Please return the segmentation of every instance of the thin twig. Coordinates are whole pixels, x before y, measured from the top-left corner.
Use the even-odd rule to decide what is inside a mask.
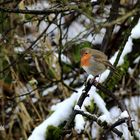
[[[55,14],[68,11],[74,10],[78,10],[78,7],[75,5],[70,5],[72,6],[68,6],[63,8],[56,8],[58,9],[54,8],[50,9],[38,10],[28,10],[14,9],[7,8],[3,7],[5,8],[0,7],[0,10],[1,12],[12,13],[27,14],[43,15],[51,14],[54,13]]]
[[[111,126],[105,123],[102,123],[101,120],[99,120],[97,116],[89,113],[87,112],[85,112],[81,110],[74,110],[78,113],[76,114],[80,114],[91,120],[96,122],[99,126],[103,127],[103,129],[108,129],[104,132],[107,132],[105,134],[109,132],[110,131],[112,131],[120,137],[122,137],[123,133],[116,129],[115,127],[125,122],[126,118],[125,119],[121,119],[116,122],[113,124]]]

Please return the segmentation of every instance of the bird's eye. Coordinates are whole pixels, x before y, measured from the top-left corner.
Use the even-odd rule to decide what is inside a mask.
[[[89,53],[86,52],[83,54],[87,55]]]

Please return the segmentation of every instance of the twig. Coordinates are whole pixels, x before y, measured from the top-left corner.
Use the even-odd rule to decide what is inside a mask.
[[[78,10],[78,7],[75,5],[70,5],[72,6],[67,6],[63,8],[56,8],[58,9],[54,8],[50,9],[38,10],[28,10],[14,9],[0,7],[0,10],[1,12],[12,13],[27,14],[43,15],[45,15],[55,13],[55,14],[68,11],[74,10]]]
[[[88,95],[88,93],[92,85],[91,81],[89,80],[88,80],[86,85],[85,86],[84,90],[83,90],[81,95],[77,103],[77,105],[81,108],[82,105],[85,99]],[[78,113],[77,110],[73,110],[72,114],[71,114],[70,118],[67,122],[64,128],[64,129],[68,129],[73,121],[77,113]],[[116,129],[113,129],[112,131],[117,134],[117,135],[121,137],[122,135],[122,133]],[[92,120],[97,121],[97,119],[93,114],[92,116],[88,114],[83,114],[88,116],[88,118],[92,118]]]
[[[99,126],[103,127],[103,129],[108,129],[104,132],[107,132],[105,134],[112,130],[112,131],[120,137],[122,137],[123,133],[116,129],[115,127],[125,122],[126,118],[125,119],[121,119],[116,122],[113,124],[111,126],[105,123],[102,123],[101,120],[99,120],[97,116],[89,113],[87,112],[85,112],[81,110],[74,110],[78,113],[76,114],[80,114],[91,120],[96,122]]]
[[[81,108],[82,105],[85,99],[88,95],[88,91],[89,91],[92,85],[88,83],[87,83],[84,90],[83,90],[81,95],[77,103],[77,105]],[[71,124],[73,121],[77,113],[74,109],[70,117],[70,118],[67,122],[64,128],[67,129],[68,129]],[[89,82],[89,81],[88,80],[88,82]]]
[[[92,79],[88,80],[86,85],[83,91],[82,92],[82,93],[77,103],[77,105],[81,108],[82,105],[85,99],[88,95],[88,93],[92,85],[93,85],[97,88],[103,92],[108,96],[112,97],[116,102],[120,108],[122,112],[126,110],[128,112],[129,116],[127,120],[128,129],[129,129],[132,135],[133,127],[130,115],[124,103],[109,90],[107,89],[95,80],[90,80]],[[73,110],[72,114],[71,114],[70,118],[67,122],[64,128],[67,129],[69,128],[75,117],[77,113],[77,110]],[[119,131],[117,129],[116,131],[118,131],[118,132],[114,132],[116,133],[118,136]],[[95,116],[93,119],[96,120]],[[113,133],[114,131],[112,129]]]
[[[105,132],[106,133],[107,133],[117,126],[123,123],[125,123],[127,118],[123,118],[118,120],[108,128]]]

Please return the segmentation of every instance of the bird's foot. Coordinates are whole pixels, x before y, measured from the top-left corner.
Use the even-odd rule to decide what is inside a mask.
[[[96,78],[100,76],[99,75],[95,76],[95,77],[91,79],[91,78],[86,81],[85,81],[84,85],[86,86],[89,85],[93,85],[93,83],[97,85],[98,83],[96,79]]]
[[[90,80],[91,85],[93,82],[97,82],[96,79],[98,76],[99,78],[99,75],[95,75],[97,76],[93,76],[95,77],[91,79]]]

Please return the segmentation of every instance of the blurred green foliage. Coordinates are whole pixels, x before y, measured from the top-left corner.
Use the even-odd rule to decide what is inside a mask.
[[[46,134],[46,140],[60,140],[61,138],[62,130],[58,127],[56,127],[52,125],[51,125],[47,127]]]

